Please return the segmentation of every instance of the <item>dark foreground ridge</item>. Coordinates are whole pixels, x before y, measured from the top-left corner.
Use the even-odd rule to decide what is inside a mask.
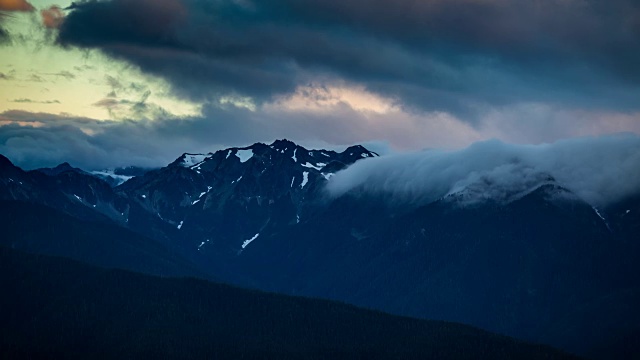
[[[468,326],[444,322],[418,320],[388,315],[334,302],[291,297],[246,290],[195,279],[164,279],[118,270],[99,269],[64,259],[37,255],[29,255],[0,247],[0,285],[4,294],[0,299],[0,349],[2,358],[190,358],[357,359],[421,358],[426,359],[572,359],[572,356],[546,346],[527,344],[511,338],[496,335]]]

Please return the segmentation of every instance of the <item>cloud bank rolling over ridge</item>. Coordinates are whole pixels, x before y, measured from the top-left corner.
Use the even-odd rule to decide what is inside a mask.
[[[326,186],[332,196],[340,196],[354,189],[389,196],[394,201],[419,205],[428,203],[477,183],[485,184],[483,196],[492,197],[501,200],[509,194],[530,190],[546,181],[549,174],[560,184],[594,206],[604,206],[628,196],[640,194],[640,137],[630,134],[570,139],[542,145],[513,145],[494,140],[479,142],[461,150],[452,151],[428,150],[419,152],[398,154],[363,160],[336,174]]]

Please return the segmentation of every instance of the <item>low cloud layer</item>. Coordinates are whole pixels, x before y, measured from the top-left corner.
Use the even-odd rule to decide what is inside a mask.
[[[288,138],[303,145],[327,148],[356,143],[364,143],[377,139],[391,139],[395,148],[398,143],[418,147],[423,139],[430,136],[433,143],[464,145],[475,139],[475,135],[469,127],[453,118],[437,114],[429,121],[400,112],[393,113],[394,120],[390,122],[386,115],[368,111],[357,111],[345,104],[339,102],[329,109],[314,111],[303,108],[289,109],[291,99],[283,99],[283,103],[275,103],[257,111],[228,104],[204,107],[202,116],[188,117],[174,117],[144,103],[125,104],[115,99],[104,99],[99,105],[112,107],[111,111],[140,112],[157,115],[151,119],[103,121],[79,117],[20,111],[8,111],[0,114],[0,153],[8,157],[18,165],[27,168],[53,166],[66,161],[83,168],[88,169],[128,165],[151,166],[164,166],[184,152],[207,152],[230,146],[246,146],[256,142],[270,142],[277,138]],[[452,136],[442,136],[449,131]],[[416,137],[419,132],[424,137]]]
[[[112,96],[96,101],[93,106],[108,109],[116,120],[104,121],[68,115],[60,115],[13,110],[0,113],[0,152],[24,168],[54,166],[65,161],[87,169],[128,165],[164,166],[184,152],[207,152],[230,146],[246,146],[258,141],[269,142],[279,138],[288,138],[304,146],[331,147],[355,144],[384,144],[385,152],[403,152],[426,148],[459,149],[481,140],[497,138],[509,143],[531,143],[552,142],[564,138],[591,136],[627,131],[640,132],[640,113],[632,114],[585,113],[569,111],[536,104],[508,107],[491,112],[474,127],[459,118],[443,112],[416,113],[404,111],[393,99],[383,98],[358,87],[343,84],[333,87],[302,87],[291,95],[279,97],[270,103],[256,104],[244,98],[226,98],[215,104],[205,104],[198,115],[176,116],[148,100],[148,90],[140,89],[140,98],[134,101]],[[126,92],[121,85],[118,92]]]
[[[548,142],[540,145],[520,145],[495,140],[477,141],[499,135],[511,142],[518,142],[518,136],[509,136],[509,123],[492,117],[486,133],[478,132],[461,121],[444,114],[432,114],[429,120],[396,110],[393,104],[367,107],[370,98],[364,94],[346,96],[354,89],[341,89],[318,97],[322,107],[306,98],[286,97],[255,110],[251,104],[206,106],[201,116],[175,117],[169,114],[154,119],[102,121],[87,118],[20,111],[8,111],[0,114],[0,151],[17,165],[27,169],[54,166],[65,161],[88,170],[131,165],[154,167],[165,166],[184,152],[208,152],[232,146],[246,146],[256,142],[270,142],[277,138],[288,138],[310,148],[333,148],[356,143],[371,144],[373,150],[391,154],[383,157],[361,161],[334,176],[327,188],[335,197],[355,189],[381,194],[403,203],[423,204],[464,189],[475,193],[477,197],[492,197],[501,201],[537,186],[552,177],[560,184],[596,206],[603,206],[626,195],[640,193],[640,136],[631,134],[580,137]],[[426,143],[433,149],[416,152],[402,152]],[[589,135],[588,130],[567,126],[575,132],[568,135]],[[612,118],[607,133],[620,125]],[[620,124],[638,119],[619,119]],[[531,127],[521,131],[532,132],[536,129]],[[382,138],[385,142],[371,142]],[[328,110],[326,102],[333,103]]]
[[[452,151],[433,150],[393,155],[361,161],[333,176],[327,187],[332,196],[339,196],[354,189],[389,196],[394,200],[402,203],[425,204],[464,189],[484,192],[478,195],[504,200],[510,195],[533,189],[548,180],[549,174],[561,185],[595,206],[603,206],[627,196],[640,194],[640,136],[627,134],[599,137],[577,138],[542,145],[513,145],[494,140],[476,143],[462,150]]]

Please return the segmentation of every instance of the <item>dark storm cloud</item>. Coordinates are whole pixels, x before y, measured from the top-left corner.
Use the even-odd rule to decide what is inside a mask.
[[[60,44],[100,49],[111,55],[137,64],[145,71],[167,78],[178,94],[196,99],[206,99],[213,95],[230,92],[264,99],[287,92],[317,76],[338,77],[362,83],[373,91],[399,97],[407,103],[430,109],[461,111],[483,104],[500,105],[521,101],[559,102],[595,106],[636,108],[640,78],[640,5],[631,0],[424,0],[357,0],[353,1],[331,0],[213,1],[195,0],[114,0],[75,2],[60,29]]]

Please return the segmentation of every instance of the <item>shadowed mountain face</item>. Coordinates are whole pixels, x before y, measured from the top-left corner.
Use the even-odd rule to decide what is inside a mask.
[[[284,140],[204,154],[184,154],[166,167],[139,175],[114,188],[96,177],[81,171],[64,171],[56,175],[21,171],[7,160],[0,164],[0,198],[42,204],[81,222],[128,229],[122,241],[127,244],[130,235],[141,236],[166,252],[183,260],[202,277],[211,277],[238,285],[282,293],[332,299],[412,317],[456,321],[532,341],[549,343],[583,355],[628,357],[640,350],[619,339],[629,339],[640,333],[640,316],[633,305],[640,288],[639,261],[640,198],[627,198],[600,210],[591,206],[546,174],[534,174],[525,191],[503,194],[499,200],[487,196],[486,183],[471,184],[456,192],[421,206],[392,203],[388,198],[356,188],[336,198],[327,195],[326,188],[336,170],[377,155],[358,145],[341,152],[306,149]],[[116,266],[141,272],[120,252],[118,264],[102,264],[96,252],[44,251],[46,245],[20,246],[23,250],[66,256],[104,266]],[[5,243],[22,244],[19,224]],[[586,331],[585,326],[592,318],[595,324]],[[7,212],[14,203],[6,202]]]
[[[189,276],[208,277],[204,271],[200,271],[187,259],[179,256],[176,252],[154,240],[108,222],[83,221],[46,206],[34,203],[1,200],[0,205],[0,227],[3,235],[0,239],[0,245],[14,249],[28,252],[72,258],[85,261],[98,266],[123,269],[160,276]]]
[[[6,358],[193,358],[235,359],[240,358],[285,359],[386,359],[409,358],[468,359],[570,359],[574,357],[549,347],[528,344],[459,324],[403,318],[365,310],[338,303],[256,292],[190,279],[162,279],[121,271],[106,271],[62,259],[23,254],[0,247],[0,281],[4,294],[0,300],[0,353]]]

